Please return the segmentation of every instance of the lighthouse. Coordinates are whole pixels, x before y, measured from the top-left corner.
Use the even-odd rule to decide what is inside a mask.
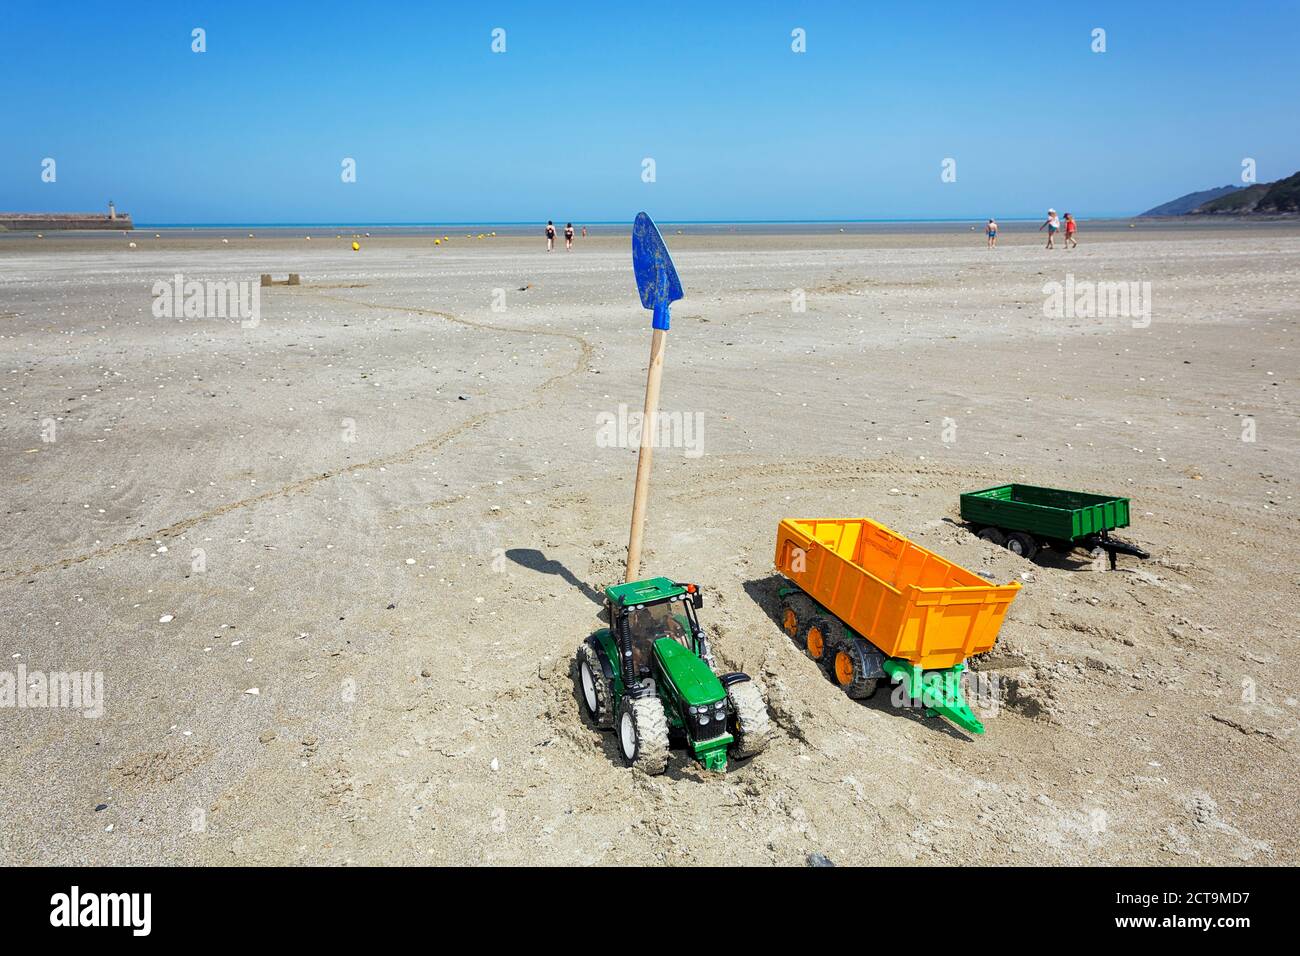
[[[111,199],[108,204],[108,217],[110,221],[116,221],[116,212],[114,204]]]

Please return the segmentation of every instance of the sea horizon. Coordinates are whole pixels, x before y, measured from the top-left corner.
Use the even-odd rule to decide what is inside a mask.
[[[541,236],[546,221],[503,221],[387,222],[133,222],[132,232],[209,235],[215,237],[258,234],[265,238],[304,235],[326,239],[332,235],[409,237],[427,235],[460,237],[491,233],[500,238]],[[660,220],[658,225],[666,234],[714,236],[874,235],[981,230],[985,218],[880,218],[870,219]],[[1229,228],[1257,229],[1273,220],[1243,220],[1236,217],[1206,217],[1079,216],[1079,220],[1088,230],[1127,231],[1140,222],[1147,229]],[[629,235],[631,221],[572,220],[576,232],[586,228],[589,238]],[[14,239],[45,230],[47,238],[55,236],[115,235],[127,230],[112,228],[43,230],[34,226],[29,229],[0,229],[0,235]],[[1004,229],[1016,233],[1039,226],[1044,218],[1037,217],[1002,217],[997,220]],[[568,220],[555,220],[560,230]]]
[[[489,227],[496,228],[535,228],[544,226],[547,220],[436,220],[403,222],[383,221],[328,221],[306,222],[279,221],[183,222],[135,222],[136,228],[199,229],[254,228],[273,229],[328,228],[382,228],[393,229]],[[711,219],[655,219],[660,226],[774,226],[815,225],[819,226],[983,223],[989,217],[883,217],[879,218]],[[569,220],[577,226],[631,228],[631,220]],[[998,222],[1037,222],[1046,217],[1039,216],[996,217]],[[1139,217],[1122,215],[1100,215],[1088,217],[1094,221],[1124,220]]]

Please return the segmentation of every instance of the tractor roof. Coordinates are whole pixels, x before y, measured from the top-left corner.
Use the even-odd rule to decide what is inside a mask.
[[[624,607],[652,603],[681,596],[685,593],[685,588],[664,577],[658,577],[640,581],[611,586],[605,589],[606,596],[612,604]]]

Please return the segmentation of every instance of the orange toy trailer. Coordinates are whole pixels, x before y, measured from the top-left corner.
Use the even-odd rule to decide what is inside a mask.
[[[873,521],[864,519],[786,519],[779,523],[774,564],[796,587],[782,589],[782,626],[853,698],[869,697],[885,674],[904,683],[911,698],[921,700],[932,715],[939,714],[973,733],[983,733],[983,727],[964,700],[959,682],[966,658],[991,649],[1019,584],[995,585]]]

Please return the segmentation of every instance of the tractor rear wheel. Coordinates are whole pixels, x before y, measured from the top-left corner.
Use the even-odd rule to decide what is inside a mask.
[[[601,729],[610,729],[614,723],[611,690],[608,686],[597,652],[591,645],[584,642],[579,648],[576,656],[577,678],[578,690],[586,712],[595,725]]]
[[[830,649],[829,668],[831,675],[847,696],[853,699],[864,699],[870,697],[877,688],[877,678],[869,678],[865,676],[862,664],[862,658],[856,643],[859,639],[855,637],[844,639],[837,639]]]
[[[1038,550],[1038,544],[1032,536],[1023,532],[1012,532],[1007,536],[1006,549],[1028,560],[1032,560]]]
[[[732,707],[731,732],[735,739],[729,750],[731,756],[737,759],[745,759],[762,752],[770,740],[770,722],[766,704],[756,685],[749,679],[729,685],[727,695]]]
[[[626,764],[638,768],[651,775],[661,775],[666,769],[670,753],[669,735],[666,717],[662,703],[656,695],[637,698],[625,697],[620,710],[617,729],[620,751]]]

